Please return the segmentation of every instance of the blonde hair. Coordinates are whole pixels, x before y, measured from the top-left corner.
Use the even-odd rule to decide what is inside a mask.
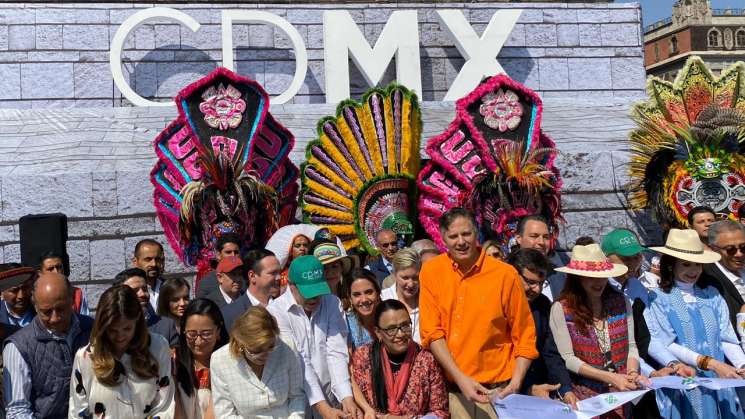
[[[410,248],[405,248],[396,252],[393,257],[391,262],[392,262],[395,272],[399,271],[414,267],[418,270],[421,266],[421,259],[418,253],[414,249]]]
[[[273,342],[279,334],[279,329],[276,321],[272,315],[263,307],[259,306],[252,306],[241,315],[234,323],[230,332],[229,352],[235,357],[241,357],[241,346],[250,352],[260,352],[265,349],[269,343]]]

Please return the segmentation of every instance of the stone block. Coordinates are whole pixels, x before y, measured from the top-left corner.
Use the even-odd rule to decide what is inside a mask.
[[[153,188],[149,181],[149,170],[141,170],[137,171],[117,172],[117,211],[118,215],[146,214],[154,212],[154,208],[152,200]]]
[[[0,53],[0,63],[18,63],[27,61],[28,54],[25,52],[10,52],[4,51]]]
[[[627,22],[638,23],[640,22],[639,9],[621,9],[619,10],[614,10],[610,11],[610,22],[617,23]]]
[[[566,24],[562,25],[557,25],[557,43],[559,47],[575,47],[580,45],[579,30],[579,26],[572,24]]]
[[[75,98],[111,98],[113,91],[113,80],[111,76],[110,67],[108,63],[74,63]]]
[[[248,45],[253,48],[274,48],[274,34],[275,30],[273,26],[267,25],[250,25],[248,28]]]
[[[364,24],[385,24],[395,9],[389,8],[366,8],[363,12],[364,18]],[[363,22],[356,22],[359,24],[363,23]]]
[[[283,92],[290,84],[293,78],[295,71],[295,62],[267,62],[266,64],[264,88],[272,95],[277,95]]]
[[[567,193],[562,195],[562,210],[570,212],[578,211],[609,210],[621,210],[627,207],[628,203],[626,198],[622,192],[585,192],[581,193]]]
[[[589,236],[598,241],[607,233],[616,228],[629,228],[633,226],[628,214],[622,210],[612,210],[608,211],[597,211],[567,212],[563,214],[566,222],[561,228],[564,234],[565,245],[569,244],[573,245],[577,238],[584,236]]]
[[[89,217],[93,215],[92,202],[92,182],[90,173],[69,172],[65,176],[41,175],[34,176],[24,175],[13,175],[5,176],[2,180],[3,221],[10,221],[16,220],[24,215],[33,214],[54,213],[59,212],[64,213],[69,217]]]
[[[94,216],[100,217],[107,216],[113,216],[117,215],[116,173],[107,171],[97,171],[92,174],[92,195]]]
[[[544,15],[543,10],[537,9],[524,9],[518,21],[520,23],[542,23],[544,20]]]
[[[189,84],[208,74],[217,66],[213,63],[179,63],[159,62],[157,65],[157,74],[158,80],[157,89],[157,96],[162,97],[173,97],[182,89]]]
[[[8,50],[30,50],[35,48],[35,27],[31,25],[12,25],[8,27]]]
[[[580,46],[602,46],[601,28],[601,24],[580,24],[579,27],[579,36]]]
[[[3,255],[4,263],[20,263],[21,261],[20,244],[15,243],[13,244],[6,245],[2,247],[3,251]]]
[[[18,242],[19,238],[16,233],[17,225],[0,225],[0,243]]]
[[[318,24],[323,22],[323,16],[324,10],[316,9],[289,9],[287,12],[287,20],[291,23],[297,27],[298,24]]]
[[[21,81],[20,64],[0,64],[0,99],[17,99],[21,97]]]
[[[80,59],[80,55],[78,51],[28,51],[28,62],[71,62],[84,61]]]
[[[130,82],[130,84],[136,92],[142,96],[147,98],[155,96],[158,89],[157,64],[155,63],[141,62],[134,65],[134,76]]]
[[[531,47],[548,47],[557,45],[557,25],[549,24],[527,24],[525,28],[526,46]]]
[[[36,23],[36,10],[24,8],[8,6],[3,6],[0,10],[0,22],[5,25],[10,24],[30,24],[32,25]]]
[[[283,31],[277,30],[273,30],[273,36],[274,48],[283,49],[292,49],[293,46],[289,38]],[[295,26],[295,27],[303,40],[307,40],[307,27],[303,26]]]
[[[598,151],[596,152],[563,152],[557,156],[555,165],[559,168],[564,184],[561,190],[565,193],[590,192],[614,192],[616,184],[613,174],[609,169],[613,167],[611,153],[606,151]],[[584,149],[587,150],[594,148],[591,146]],[[597,147],[602,147],[599,141]]]
[[[181,33],[181,46],[205,50],[215,50],[223,48],[222,47],[221,37],[222,39],[221,28],[219,25],[202,25],[198,31],[192,32],[189,28],[182,26],[180,27]]]
[[[568,58],[569,68],[573,69],[570,73],[570,84],[569,86],[571,90],[591,90],[612,89],[611,68],[610,58]]]
[[[36,25],[36,49],[62,49],[63,45],[63,40],[62,35],[63,29],[63,25]]]
[[[639,24],[633,23],[623,23],[619,24],[605,24],[601,25],[602,46],[636,46],[641,44],[641,39],[639,33]]]
[[[610,11],[606,9],[577,9],[578,23],[605,23],[610,21]]]
[[[561,58],[551,59],[543,58],[539,60],[540,82],[540,88],[543,90],[565,90],[569,88],[568,62],[566,58]]]
[[[109,24],[109,10],[105,9],[60,8],[60,9],[45,8],[36,10],[36,24],[52,24],[56,23],[73,24]]]
[[[82,282],[73,282],[74,286],[81,288],[87,299],[89,308],[92,313],[95,313],[97,310],[98,303],[102,294],[111,287],[110,282],[102,283],[86,283],[85,280],[89,280],[89,278],[81,277]],[[70,278],[74,281],[76,279]]]
[[[9,32],[8,27],[7,25],[0,25],[0,50],[7,50],[9,45],[8,32]]]
[[[155,29],[153,25],[142,25],[134,31],[135,43],[135,48],[143,50],[150,50],[155,49]]]
[[[99,237],[126,236],[146,234],[151,234],[156,231],[155,220],[154,216],[143,216],[139,217],[116,218],[108,219],[80,220],[73,221],[69,223],[68,228],[69,236],[78,239],[89,239],[94,240]]]
[[[543,9],[543,23],[554,23],[558,24],[569,23],[577,23],[578,19],[577,10],[573,9]]]
[[[21,65],[21,97],[25,99],[46,98],[54,97],[59,98],[74,98],[73,63],[25,63]]]
[[[505,71],[510,77],[519,82],[524,84],[530,88],[536,90],[540,90],[540,74],[537,61],[531,58],[510,58],[508,59],[500,59],[499,61]],[[453,80],[449,78],[448,80]]]
[[[508,47],[524,47],[526,44],[526,29],[524,24],[516,24],[513,29],[504,45]]]
[[[454,41],[451,39],[446,31],[442,30],[439,24],[422,24],[420,27],[419,37],[420,35],[420,44],[425,47],[449,45],[454,45]],[[377,31],[377,33],[372,39],[368,38],[368,40],[373,46],[379,37],[380,31]],[[475,28],[476,33],[480,36],[482,31],[479,31],[478,28]]]
[[[155,45],[155,49],[180,49],[181,45],[180,32],[180,27],[177,25],[154,25]]]
[[[70,280],[74,282],[81,280],[89,280],[91,275],[90,268],[90,248],[88,240],[68,240],[67,245],[67,249],[70,265]]]
[[[238,73],[245,76],[255,80],[263,86],[265,79],[265,69],[266,63],[262,61],[236,61],[236,68]]]
[[[323,36],[323,25],[310,25],[306,27],[307,31],[307,39],[308,41],[306,46],[309,50],[318,49],[323,49],[324,45]]]
[[[644,54],[642,47],[631,47],[625,48],[614,48],[614,55],[617,57],[637,57],[642,58]]]
[[[90,251],[91,279],[96,280],[111,280],[120,272],[125,269],[125,252],[123,239],[113,239],[111,240],[96,240],[90,241]]]
[[[76,50],[107,50],[110,48],[109,35],[109,27],[101,25],[64,25],[63,30],[63,45],[65,49]]]
[[[324,66],[322,61],[310,61],[308,65],[308,71],[303,85],[300,91],[303,95],[323,96],[325,89],[325,81]]]
[[[645,87],[646,75],[643,66],[642,57],[637,58],[615,58],[611,59],[612,71],[613,89],[632,89],[643,90]]]

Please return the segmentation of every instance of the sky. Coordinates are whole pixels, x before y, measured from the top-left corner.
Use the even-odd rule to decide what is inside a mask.
[[[644,25],[648,25],[657,21],[671,16],[672,12],[672,6],[675,2],[675,0],[633,0],[641,3],[643,16]],[[711,0],[711,4],[713,9],[734,8],[745,8],[745,0]],[[632,0],[616,0],[616,2],[631,2]]]

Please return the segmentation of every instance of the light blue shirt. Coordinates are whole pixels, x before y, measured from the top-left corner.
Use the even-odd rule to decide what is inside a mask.
[[[24,327],[28,325],[32,321],[34,317],[34,311],[30,308],[27,310],[23,317],[20,317],[14,314],[8,307],[7,302],[3,301],[4,308],[8,315],[8,319],[11,325],[20,327]]]

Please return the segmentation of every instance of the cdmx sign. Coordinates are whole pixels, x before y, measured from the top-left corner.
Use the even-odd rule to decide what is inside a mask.
[[[324,62],[326,103],[336,103],[349,97],[349,57],[353,60],[368,83],[374,86],[380,81],[391,60],[396,57],[396,81],[421,94],[421,74],[417,12],[413,10],[398,10],[391,14],[374,46],[370,46],[347,10],[328,10],[323,13]],[[460,10],[443,9],[436,11],[440,23],[466,61],[447,92],[444,100],[456,100],[475,88],[483,77],[505,72],[496,58],[521,15],[522,9],[505,9],[496,11],[481,36],[477,34]],[[233,24],[258,24],[271,25],[285,33],[291,41],[295,56],[296,68],[290,86],[281,94],[271,99],[274,104],[286,103],[297,94],[305,78],[308,65],[308,56],[304,41],[295,27],[284,18],[268,12],[255,10],[223,10],[221,17],[223,67],[234,70],[232,30]],[[173,19],[196,33],[201,25],[186,13],[171,8],[153,7],[135,13],[123,22],[113,37],[110,52],[110,63],[113,80],[123,96],[136,106],[174,106],[169,102],[156,102],[145,99],[130,87],[123,74],[121,57],[125,39],[139,26],[153,19]]]

